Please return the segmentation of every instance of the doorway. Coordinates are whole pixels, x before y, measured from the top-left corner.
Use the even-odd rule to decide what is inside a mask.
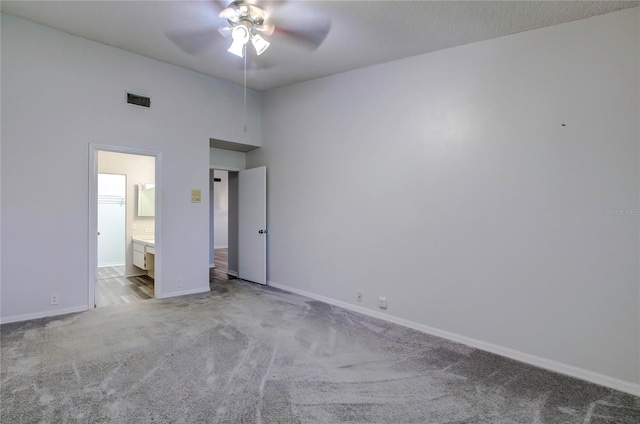
[[[228,179],[227,200],[228,210],[225,215],[227,222],[227,266],[226,275],[219,269],[218,261],[223,265],[224,251],[216,252],[216,202],[224,203],[224,198],[219,195],[218,186],[222,181],[214,169],[210,169],[210,287],[218,276],[223,281],[227,281],[230,276],[265,285],[267,281],[266,270],[266,239],[267,235],[266,222],[266,166],[227,173]],[[222,256],[218,260],[216,256]]]
[[[162,212],[158,206],[161,194],[160,181],[160,153],[108,146],[90,145],[89,224],[89,279],[88,298],[89,308],[119,305],[153,298],[159,296],[161,285],[161,251],[159,225]],[[149,267],[138,267],[134,262],[134,241],[144,240]],[[143,187],[153,187],[155,196],[150,212],[145,208],[144,213],[139,209]]]
[[[237,177],[238,173],[233,171],[210,169],[210,286],[212,290],[216,284],[224,283],[237,277],[237,266],[234,266],[237,255]]]

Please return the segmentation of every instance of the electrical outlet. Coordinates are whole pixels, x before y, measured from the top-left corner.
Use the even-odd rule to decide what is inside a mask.
[[[58,305],[59,299],[58,295],[53,293],[51,294],[50,295],[50,306],[53,306]]]
[[[378,299],[378,304],[381,309],[387,309],[387,298],[383,296],[380,296]]]
[[[362,292],[357,292],[357,302],[362,303],[363,297],[363,296]]]
[[[177,286],[178,288],[182,287],[182,282],[181,280],[177,280]]]

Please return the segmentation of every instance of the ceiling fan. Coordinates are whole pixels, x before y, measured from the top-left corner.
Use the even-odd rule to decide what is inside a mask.
[[[212,27],[180,33],[166,34],[179,48],[190,54],[198,54],[205,50],[215,39],[219,34],[227,38],[231,37],[231,43],[227,50],[231,54],[246,59],[247,54],[252,50],[259,56],[265,52],[272,43],[292,43],[308,49],[314,50],[322,44],[329,32],[331,25],[330,19],[304,12],[303,2],[288,2],[284,0],[270,1],[248,0],[237,0],[227,4],[223,1],[210,0],[210,4],[214,6],[218,14],[218,18],[225,20],[225,23],[217,23],[212,19]],[[252,49],[246,48],[251,43]]]
[[[219,16],[228,19],[229,27],[219,29],[224,36],[226,32],[230,31],[233,42],[227,51],[239,57],[243,57],[245,48],[249,41],[252,43],[257,55],[261,55],[270,46],[270,42],[266,41],[261,35],[261,33],[272,35],[275,29],[274,24],[265,22],[267,15],[264,9],[240,0],[231,3],[227,8],[220,12]]]

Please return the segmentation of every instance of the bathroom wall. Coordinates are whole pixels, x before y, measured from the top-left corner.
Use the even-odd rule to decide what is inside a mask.
[[[104,151],[98,151],[98,173],[126,174],[126,202],[125,255],[125,276],[146,274],[145,272],[132,264],[132,247],[131,238],[134,236],[153,237],[155,230],[155,217],[138,217],[137,212],[137,183],[155,183],[155,158],[153,157]]]

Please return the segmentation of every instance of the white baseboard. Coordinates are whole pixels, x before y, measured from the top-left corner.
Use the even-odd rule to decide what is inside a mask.
[[[25,321],[44,318],[67,314],[87,311],[88,307],[84,304],[83,306],[47,311],[29,314],[17,315],[6,317],[0,318],[0,324],[4,324],[16,322]]]
[[[160,296],[156,296],[157,299],[162,299],[179,296],[209,292],[211,287],[207,286],[205,287],[187,290],[177,291],[166,293],[164,293]]]
[[[210,264],[209,267],[211,269],[216,268],[215,264]]]
[[[355,305],[284,285],[269,281],[268,285],[273,287],[304,296],[349,310],[407,327],[428,334],[436,336],[509,358],[535,366],[617,390],[640,397],[640,385],[562,363],[522,352],[512,349],[435,328]]]
[[[223,245],[225,246],[214,246],[214,250],[217,249],[227,249],[228,247],[228,245]]]
[[[237,271],[229,270],[227,271],[227,275],[229,275],[235,277],[239,277],[239,275]]]

